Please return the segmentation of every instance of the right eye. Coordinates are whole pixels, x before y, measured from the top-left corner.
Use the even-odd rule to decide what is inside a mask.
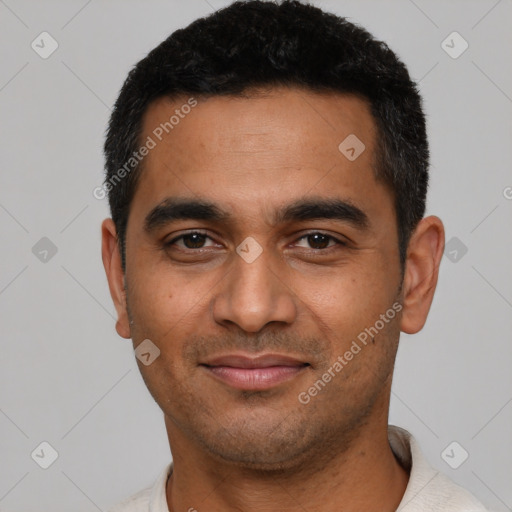
[[[186,250],[203,249],[209,247],[214,247],[215,244],[208,246],[204,245],[207,239],[214,241],[206,234],[198,231],[192,231],[174,238],[168,242],[164,243],[166,247],[176,246],[178,249],[188,251]]]

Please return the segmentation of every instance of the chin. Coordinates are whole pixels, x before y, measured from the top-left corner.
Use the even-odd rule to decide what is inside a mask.
[[[291,450],[280,450],[276,451],[276,446],[270,446],[266,443],[260,448],[255,447],[254,440],[251,445],[246,447],[239,446],[233,449],[235,447],[217,446],[210,446],[209,450],[212,456],[220,462],[234,466],[241,470],[273,475],[281,473],[285,473],[289,474],[295,469],[299,470],[304,464],[306,457],[303,451],[295,449]]]
[[[303,468],[306,461],[311,455],[318,443],[318,437],[305,425],[300,422],[287,422],[285,418],[276,418],[272,423],[242,420],[232,423],[226,428],[221,427],[207,433],[203,432],[196,432],[196,439],[210,455],[220,463],[232,465],[240,469],[265,473],[291,472],[294,468],[298,469]]]

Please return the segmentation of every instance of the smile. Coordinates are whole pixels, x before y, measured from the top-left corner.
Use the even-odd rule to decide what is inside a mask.
[[[260,356],[254,357],[249,357],[245,355],[229,355],[215,358],[208,362],[201,364],[213,377],[234,388],[242,390],[251,390],[255,391],[268,389],[288,381],[296,376],[309,366],[309,364],[286,356],[275,354],[268,354]]]

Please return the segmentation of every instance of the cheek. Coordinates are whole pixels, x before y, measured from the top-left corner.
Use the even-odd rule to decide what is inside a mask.
[[[365,268],[351,269],[340,268],[337,272],[329,271],[328,275],[318,276],[314,279],[302,279],[295,282],[294,289],[301,303],[306,309],[306,313],[315,318],[316,325],[329,340],[334,352],[339,352],[362,332],[367,328],[374,325],[377,320],[390,308],[396,299],[394,292],[396,283],[387,280],[383,281],[382,270],[375,266],[366,266]]]
[[[134,277],[129,285],[128,300],[133,319],[132,336],[136,347],[142,340],[149,339],[154,343],[159,351],[158,357],[147,366],[138,361],[138,365],[142,376],[150,392],[157,403],[162,404],[175,394],[186,392],[180,388],[185,384],[191,368],[184,364],[181,357],[183,346],[197,325],[197,319],[194,319],[194,307],[197,303],[199,294],[171,276],[162,276],[161,272],[143,273],[143,269],[139,268],[140,276]]]
[[[156,341],[166,337],[167,333],[179,325],[179,321],[185,314],[186,310],[190,308],[189,304],[193,299],[189,294],[188,289],[178,284],[173,280],[156,271],[151,271],[138,267],[137,272],[129,274],[127,299],[133,319],[132,332],[134,341],[138,342],[137,338],[146,337]]]

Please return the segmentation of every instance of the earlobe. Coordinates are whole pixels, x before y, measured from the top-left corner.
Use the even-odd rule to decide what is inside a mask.
[[[102,258],[109,286],[110,293],[116,309],[118,317],[116,324],[116,330],[120,336],[127,339],[131,338],[130,328],[126,302],[126,297],[124,281],[124,273],[122,268],[121,259],[115,225],[112,219],[104,219],[102,226]]]
[[[434,216],[429,216],[420,221],[411,237],[408,248],[403,288],[403,312],[401,320],[401,331],[411,335],[422,329],[426,321],[432,302],[437,283],[439,268],[444,248],[444,227],[441,220]]]

